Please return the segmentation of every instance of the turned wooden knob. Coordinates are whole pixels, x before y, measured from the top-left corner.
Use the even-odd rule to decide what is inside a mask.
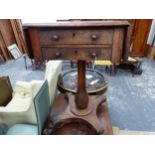
[[[52,39],[53,37],[53,40],[58,41],[59,40],[59,36],[57,35],[53,35]]]
[[[96,52],[91,53],[92,56],[95,57],[97,55]]]
[[[74,50],[74,53],[77,54],[78,52],[78,50]]]
[[[92,40],[96,40],[97,39],[97,35],[93,34],[92,33],[91,38]]]
[[[56,52],[55,54],[58,58],[59,56],[60,58],[61,54],[60,52]]]

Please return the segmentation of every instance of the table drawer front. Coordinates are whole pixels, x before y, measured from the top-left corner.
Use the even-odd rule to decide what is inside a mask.
[[[67,59],[71,60],[75,59],[76,61],[76,59],[83,60],[91,60],[96,58],[97,59],[99,58],[101,60],[107,60],[111,59],[111,48],[42,48],[43,58],[44,60],[57,59]]]
[[[55,44],[59,45],[64,44],[76,44],[74,45],[81,44],[95,44],[112,44],[113,32],[113,30],[112,29],[108,29],[106,30],[54,30],[40,31],[39,36],[40,34],[40,41],[41,45],[51,45]]]

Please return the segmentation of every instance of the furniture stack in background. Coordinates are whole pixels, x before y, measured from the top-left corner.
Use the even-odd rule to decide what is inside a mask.
[[[0,56],[3,61],[7,61],[8,60],[13,59],[13,58],[7,48],[8,46],[13,44],[17,44],[18,47],[22,53],[26,53],[27,51],[26,45],[24,40],[24,36],[23,33],[21,20],[17,19],[0,19]]]

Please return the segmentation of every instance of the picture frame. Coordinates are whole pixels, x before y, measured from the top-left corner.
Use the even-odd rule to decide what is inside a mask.
[[[16,44],[13,44],[7,47],[14,59],[17,59],[22,56],[22,54]]]

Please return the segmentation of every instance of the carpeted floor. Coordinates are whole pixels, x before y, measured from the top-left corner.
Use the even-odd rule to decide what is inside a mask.
[[[44,72],[40,70],[33,70],[31,65],[31,61],[27,58],[27,64],[28,68],[27,71],[25,67],[24,58],[22,57],[16,60],[8,61],[7,63],[3,64],[0,65],[0,76],[6,76],[8,75],[10,77],[11,83],[14,88],[16,81],[31,81],[33,79],[38,80],[42,80],[44,77]]]
[[[109,82],[109,88],[106,94],[108,99],[109,109],[111,116],[113,126],[118,126],[120,130],[141,131],[155,131],[155,61],[152,61],[144,57],[142,66],[143,70],[143,75],[139,76],[132,77],[131,73],[127,71],[122,70],[118,70],[117,76],[109,76],[107,73],[106,75],[103,67],[97,67],[97,69],[101,71],[105,76],[105,77]],[[37,79],[39,80],[44,78],[44,71],[35,70],[35,71],[32,70],[30,60],[28,62],[29,69],[25,70],[23,58],[20,59],[7,62],[7,63],[0,65],[0,76],[9,75],[12,85],[14,86],[16,81],[21,80],[25,81],[29,81],[33,79]],[[69,68],[70,64],[66,61],[63,66],[63,70]]]

